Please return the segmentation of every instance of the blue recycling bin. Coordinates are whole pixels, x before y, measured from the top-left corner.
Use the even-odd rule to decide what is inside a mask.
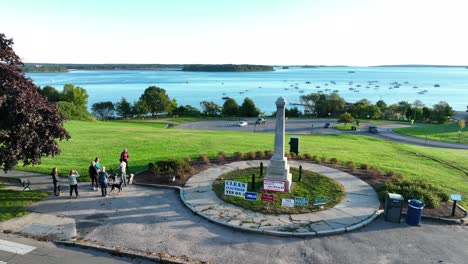
[[[408,200],[408,207],[406,221],[408,225],[415,226],[420,225],[423,207],[426,205],[419,200],[415,199],[410,199],[412,200]]]

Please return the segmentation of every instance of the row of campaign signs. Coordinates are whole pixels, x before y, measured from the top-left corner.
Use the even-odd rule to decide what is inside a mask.
[[[226,180],[225,183],[225,190],[224,194],[232,196],[244,197],[245,200],[249,200],[254,201],[258,200],[258,192],[248,192],[247,189],[248,183]],[[263,191],[286,192],[286,181],[263,179]],[[282,206],[288,207],[301,206],[309,206],[309,199],[306,197],[295,197],[295,199],[282,198]],[[261,200],[264,201],[274,203],[274,194],[261,193]],[[322,205],[326,203],[325,197],[319,197],[314,199],[314,205]]]

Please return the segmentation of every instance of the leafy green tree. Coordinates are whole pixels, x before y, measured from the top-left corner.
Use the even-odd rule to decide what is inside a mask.
[[[126,118],[131,117],[132,113],[132,106],[128,100],[124,97],[122,97],[122,99],[118,102],[115,105],[115,110],[118,116],[125,119]]]
[[[346,104],[345,100],[336,93],[333,93],[329,95],[321,93],[312,93],[310,94],[301,96],[300,98],[305,107],[305,112],[311,113],[313,115],[318,117],[322,117],[337,116],[344,112]]]
[[[431,109],[428,107],[423,107],[422,110],[422,117],[423,121],[430,121],[431,119],[432,113],[432,109]]]
[[[344,113],[339,116],[338,121],[340,123],[345,123],[343,124],[347,125],[347,123],[352,123],[356,120],[355,119],[350,113]]]
[[[240,115],[244,117],[258,117],[260,113],[260,110],[256,108],[256,107],[252,99],[248,98],[245,98],[240,108]]]
[[[146,101],[140,100],[136,102],[135,103],[133,107],[133,113],[134,113],[138,116],[144,116],[150,113],[150,108],[146,103]]]
[[[93,104],[92,107],[92,111],[95,116],[101,119],[109,119],[113,117],[115,112],[115,108],[113,103],[111,101],[107,101],[105,102],[98,102]]]
[[[63,126],[64,118],[57,111],[57,105],[52,103],[48,102],[46,98],[38,93],[38,88],[32,83],[31,79],[25,77],[21,69],[23,63],[13,50],[13,40],[8,38],[2,33],[0,33],[0,166],[5,172],[14,168],[19,162],[23,162],[24,166],[32,164],[39,164],[42,157],[58,155],[60,152],[57,139],[61,140],[71,138]]]
[[[433,107],[431,116],[432,120],[440,124],[442,124],[448,122],[450,118],[454,116],[456,113],[448,103],[444,101],[440,101],[439,103],[434,105]]]
[[[49,86],[45,86],[43,89],[39,88],[39,93],[44,96],[46,97],[49,102],[58,102],[60,98],[60,93],[53,87]]]
[[[185,105],[187,106],[180,106],[173,110],[173,114],[178,116],[193,117],[200,117],[201,115],[201,111],[196,108],[190,105]]]
[[[294,107],[290,109],[286,108],[285,111],[285,116],[288,117],[298,117],[302,116],[302,112],[296,107]],[[273,115],[276,116],[276,113]]]
[[[171,113],[177,106],[175,99],[171,100],[167,94],[165,89],[159,87],[153,86],[149,86],[144,92],[140,98],[141,101],[144,101],[149,108],[149,112],[154,116],[161,113]]]
[[[397,111],[400,117],[405,117],[406,119],[410,119],[412,114],[411,108],[412,108],[411,104],[409,102],[405,101],[401,101],[397,103]]]
[[[60,101],[65,101],[73,103],[76,107],[86,109],[89,96],[84,88],[77,86],[73,84],[65,84],[62,91]]]
[[[222,110],[222,114],[225,116],[238,116],[239,114],[239,107],[237,103],[234,99],[230,98],[228,99],[227,99],[223,105]]]
[[[380,110],[383,114],[387,109],[388,107],[386,103],[384,102],[386,101],[380,100],[378,101],[377,101],[376,105]]]
[[[60,95],[59,100],[60,98],[59,107],[59,112],[62,113],[69,119],[86,120],[91,118],[89,113],[87,109],[88,97],[89,97],[85,89],[81,87],[76,86],[73,84],[65,84],[63,90]],[[67,102],[73,105],[72,107],[71,105],[62,102]],[[64,107],[67,109],[60,109]]]
[[[200,104],[202,108],[202,111],[205,116],[215,117],[220,115],[222,111],[222,107],[218,105],[212,101],[201,101]]]
[[[380,113],[380,109],[377,107],[372,105],[370,101],[366,99],[362,99],[351,105],[349,109],[349,113],[355,118],[361,119],[370,118],[374,111],[379,111]]]

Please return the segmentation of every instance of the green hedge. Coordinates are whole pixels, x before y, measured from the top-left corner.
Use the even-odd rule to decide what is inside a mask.
[[[379,189],[379,198],[384,201],[386,193],[396,193],[402,195],[406,199],[418,199],[425,203],[427,208],[436,208],[439,206],[440,202],[444,202],[448,201],[448,194],[444,193],[442,189],[431,184],[421,179],[416,179],[408,180],[400,178],[392,178],[392,180],[388,181]]]

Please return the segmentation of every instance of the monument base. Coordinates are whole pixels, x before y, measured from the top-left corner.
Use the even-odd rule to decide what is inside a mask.
[[[287,192],[291,192],[292,180],[292,175],[290,172],[290,166],[287,161],[287,160],[286,156],[285,158],[284,156],[282,160],[272,159],[267,169],[267,173],[265,177],[265,179],[279,180],[287,182],[286,183],[286,190]]]

